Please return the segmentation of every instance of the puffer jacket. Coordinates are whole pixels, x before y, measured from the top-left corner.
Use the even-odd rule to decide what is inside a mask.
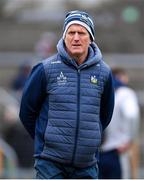
[[[97,159],[96,157],[101,141],[102,132],[109,123],[111,119],[114,105],[114,99],[113,82],[110,68],[104,62],[100,51],[96,44],[92,43],[89,48],[89,54],[87,59],[82,65],[77,65],[76,61],[69,56],[66,52],[62,38],[57,45],[58,53],[40,63],[34,67],[26,84],[23,93],[20,110],[20,118],[25,127],[35,141],[35,157],[49,159],[62,163],[71,165],[75,167],[87,167],[96,163]]]

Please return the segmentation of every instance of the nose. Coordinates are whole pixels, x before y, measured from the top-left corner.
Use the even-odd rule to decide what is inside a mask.
[[[79,41],[79,34],[76,32],[74,35],[74,39],[75,41]]]

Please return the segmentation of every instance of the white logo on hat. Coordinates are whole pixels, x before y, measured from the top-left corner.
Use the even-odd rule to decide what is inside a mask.
[[[85,15],[81,15],[81,18],[80,19],[85,22],[87,23],[88,19]]]

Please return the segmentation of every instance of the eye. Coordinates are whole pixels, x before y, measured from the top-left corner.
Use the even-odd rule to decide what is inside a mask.
[[[81,35],[85,35],[86,33],[84,32],[80,32],[77,34]]]
[[[73,31],[69,31],[68,34],[70,35],[74,35],[76,33]]]

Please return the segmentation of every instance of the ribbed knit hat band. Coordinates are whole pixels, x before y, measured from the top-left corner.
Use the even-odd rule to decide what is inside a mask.
[[[67,14],[64,22],[63,31],[63,38],[64,40],[67,31],[70,25],[74,24],[78,24],[86,28],[90,35],[92,41],[94,41],[95,37],[94,39],[95,32],[94,28],[94,24],[91,18],[87,13],[80,11],[72,11],[68,13]]]

